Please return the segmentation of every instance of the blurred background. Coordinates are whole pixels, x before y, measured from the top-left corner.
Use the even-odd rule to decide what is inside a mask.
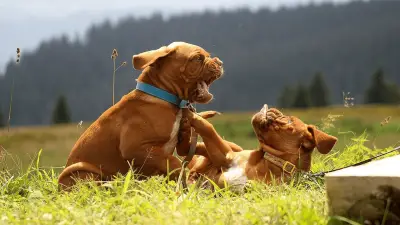
[[[120,1],[88,0],[83,1],[39,0],[7,0],[0,2],[0,127],[7,126],[10,104],[10,93],[13,88],[11,122],[11,132],[6,129],[0,130],[0,145],[8,151],[20,154],[22,158],[43,148],[49,164],[63,164],[66,156],[84,128],[112,104],[112,86],[113,62],[110,56],[114,48],[118,50],[117,65],[126,64],[118,69],[116,76],[116,101],[133,89],[139,72],[133,69],[131,63],[132,55],[177,41],[189,42],[201,46],[224,61],[225,76],[210,87],[215,99],[209,105],[197,105],[198,110],[212,109],[225,113],[213,121],[223,136],[248,148],[257,147],[250,123],[252,112],[257,111],[266,103],[298,116],[307,122],[319,124],[334,135],[343,136],[337,149],[343,148],[351,138],[366,132],[371,146],[386,147],[400,141],[400,1],[302,0],[206,0],[194,1],[176,0]],[[18,57],[17,48],[21,51]]]

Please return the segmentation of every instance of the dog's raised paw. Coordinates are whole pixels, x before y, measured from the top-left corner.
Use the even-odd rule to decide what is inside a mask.
[[[205,119],[208,119],[213,117],[217,115],[221,115],[221,113],[217,111],[206,111],[198,113],[199,116]]]

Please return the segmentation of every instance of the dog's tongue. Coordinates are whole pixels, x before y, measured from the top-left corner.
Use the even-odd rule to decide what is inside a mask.
[[[206,83],[205,81],[201,81],[200,83],[197,83],[197,88],[202,91],[204,92],[204,91],[208,92],[209,88],[209,87]]]
[[[202,81],[201,84],[203,88],[204,89],[208,91],[209,90],[209,86],[207,85],[205,81]]]
[[[202,81],[197,83],[196,96],[197,99],[200,99],[200,101],[204,101],[201,99],[212,99],[213,96],[212,95],[209,91],[209,85],[204,81]]]

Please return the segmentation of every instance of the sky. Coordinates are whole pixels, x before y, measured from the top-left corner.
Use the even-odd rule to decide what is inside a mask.
[[[352,0],[148,0],[144,1],[132,0],[37,0],[0,0],[0,49],[2,50],[0,56],[0,73],[4,72],[6,63],[15,58],[17,46],[23,51],[32,51],[37,47],[41,41],[63,34],[69,35],[70,37],[81,36],[88,27],[93,23],[98,23],[103,21],[108,18],[114,21],[127,16],[135,16],[139,17],[150,15],[155,12],[161,13],[167,16],[173,14],[178,14],[184,12],[196,12],[208,9],[217,10],[222,8],[226,9],[247,6],[254,10],[264,5],[272,9],[276,9],[282,6],[293,7],[310,3],[318,3],[327,2],[344,3]]]

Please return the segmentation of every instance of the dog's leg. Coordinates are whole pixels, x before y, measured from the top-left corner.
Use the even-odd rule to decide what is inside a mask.
[[[233,152],[238,152],[243,151],[243,148],[236,144],[232,142],[225,140],[224,140],[230,147]]]
[[[209,157],[208,153],[207,152],[207,148],[204,142],[198,142],[196,148],[196,155],[200,155],[202,156]],[[243,148],[242,148],[238,145],[232,142],[226,140],[222,140],[228,144],[230,148],[233,152],[238,152],[243,151]]]
[[[178,142],[176,147],[177,153],[180,156],[186,156],[188,153],[190,147],[191,141],[190,142],[191,134],[191,126],[188,117],[188,113],[191,112],[187,109],[183,109],[183,116],[180,125],[180,129],[178,138]],[[204,119],[208,119],[220,114],[219,112],[213,111],[204,111],[197,114]],[[206,155],[204,151],[202,151],[202,145],[198,144],[196,148],[196,154],[201,155]]]
[[[190,112],[188,116],[191,125],[195,130],[203,139],[206,151],[210,159],[216,167],[221,167],[219,166],[227,167],[231,163],[232,157],[232,150],[229,144],[219,135],[215,129],[212,124],[205,119],[198,115]],[[199,146],[198,145],[199,149],[203,146]]]
[[[178,155],[181,156],[185,156],[188,154],[190,147],[191,131],[192,133],[190,124],[188,120],[185,116],[185,111],[187,110],[184,110],[183,117],[181,120],[178,136],[178,142],[176,146],[176,150]]]

